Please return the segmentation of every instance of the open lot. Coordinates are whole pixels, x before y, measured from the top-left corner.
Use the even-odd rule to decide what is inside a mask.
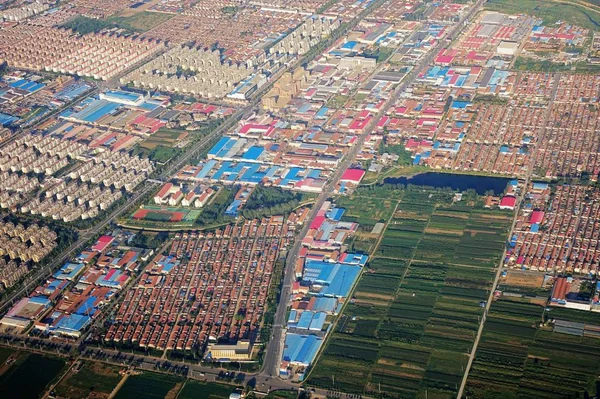
[[[62,380],[55,390],[57,396],[64,398],[83,398],[93,392],[95,398],[101,398],[108,397],[121,379],[119,372],[120,368],[102,363],[96,362],[85,362],[78,371],[73,369],[68,376]]]
[[[163,13],[141,11],[132,15],[125,16],[125,14],[111,17],[107,19],[107,22],[114,24],[121,28],[136,32],[144,32],[153,28],[159,25],[172,17],[172,15]]]

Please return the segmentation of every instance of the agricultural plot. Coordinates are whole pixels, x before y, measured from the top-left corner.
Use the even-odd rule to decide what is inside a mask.
[[[146,140],[144,142],[140,143],[140,147],[149,150],[153,150],[159,146],[162,146],[170,148],[174,147],[177,143],[187,135],[187,132],[183,132],[165,129],[161,129],[155,133]]]
[[[36,354],[28,354],[24,358],[17,361],[0,377],[0,398],[36,398],[41,396],[48,384],[56,378],[65,365],[64,361],[60,359],[47,357]]]
[[[162,129],[153,134],[147,139],[139,144],[134,150],[134,154],[143,157],[147,157],[154,161],[161,163],[165,163],[179,153],[181,148],[185,146],[187,142],[188,133],[166,129]]]
[[[407,268],[407,261],[397,259],[375,258],[369,262],[369,268],[379,275],[396,276],[402,276]]]
[[[477,205],[454,204],[448,191],[409,189],[401,192],[400,201],[368,266],[368,273],[364,273],[355,290],[353,301],[346,307],[324,352],[309,376],[308,383],[323,387],[394,398],[421,398],[426,389],[429,397],[455,397],[463,376],[483,312],[483,306],[489,295],[495,275],[495,268],[499,265],[511,222],[510,214],[485,209]]]
[[[346,221],[357,222],[360,226],[359,230],[354,236],[350,245],[352,251],[370,253],[377,242],[379,234],[373,232],[373,229],[377,223],[385,223],[390,217],[398,201],[392,197],[384,199],[370,196],[356,195],[350,197],[340,197],[337,201],[337,205],[345,209],[345,213],[341,220]]]
[[[397,202],[398,201],[391,198],[386,199],[358,195],[350,197],[340,197],[336,202],[337,206],[344,208],[345,212],[343,220],[356,222],[360,224],[361,229],[370,231],[377,222],[386,222],[389,218]]]
[[[87,397],[93,391],[95,397],[99,398],[104,397],[108,397],[121,379],[119,372],[121,368],[97,362],[85,362],[79,370],[75,369],[56,386],[55,391],[58,396],[62,398],[82,398]]]
[[[598,377],[600,373],[600,339],[590,337],[554,332],[552,326],[544,321],[554,318],[570,322],[597,323],[600,316],[591,312],[562,308],[553,309],[549,312],[544,312],[543,306],[512,298],[498,300],[492,304],[469,376],[465,394],[471,398],[486,398],[493,393],[498,397],[515,398],[568,398],[585,397],[585,391],[591,396],[597,395],[597,390],[600,385]]]
[[[356,289],[358,298],[363,293],[381,298],[393,298],[400,283],[400,278],[391,276],[372,274],[368,274],[362,277]]]
[[[157,373],[144,372],[141,374],[130,376],[116,394],[115,399],[135,398],[137,397],[162,399],[172,392],[174,397],[181,388],[183,381],[179,378]]]
[[[458,212],[448,209],[439,208],[432,216],[424,235],[421,244],[415,254],[415,259],[434,261],[444,261],[460,265],[492,267],[496,267],[505,244],[510,223],[510,217],[505,213],[488,210],[474,210],[466,214],[462,211]]]
[[[233,392],[233,387],[227,385],[223,385],[215,383],[206,383],[193,380],[188,380],[176,397],[182,399],[228,399],[230,394]]]
[[[0,347],[0,365],[2,365],[15,351],[12,349],[8,348]]]

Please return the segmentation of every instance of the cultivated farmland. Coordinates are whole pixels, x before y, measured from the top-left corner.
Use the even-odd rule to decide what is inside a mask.
[[[555,319],[570,323],[585,323],[600,324],[600,315],[592,312],[561,308],[554,308],[548,313],[543,306],[534,303],[524,297],[504,296],[492,304],[469,376],[466,389],[466,395],[471,398],[487,398],[493,393],[496,397],[509,398],[570,398],[585,397],[585,391],[591,396],[596,395],[600,381],[597,377],[600,373],[600,340],[584,335],[573,335],[553,331],[551,320]],[[511,286],[504,289],[512,290]]]
[[[356,288],[353,299],[345,309],[322,355],[309,376],[309,383],[320,387],[340,389],[345,392],[354,392],[398,398],[421,397],[427,389],[428,397],[455,397],[460,384],[483,312],[482,304],[487,300],[508,234],[512,213],[485,209],[476,201],[452,203],[452,192],[441,190],[426,190],[414,188],[392,191],[399,201],[381,240]]]
[[[145,372],[141,374],[130,376],[124,384],[119,390],[115,397],[117,399],[137,397],[150,398],[164,398],[171,392],[175,395],[181,388],[183,382],[180,378],[156,373]]]

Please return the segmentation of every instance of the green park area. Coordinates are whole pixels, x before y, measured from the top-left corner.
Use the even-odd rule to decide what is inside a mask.
[[[118,15],[109,17],[106,21],[121,28],[136,32],[144,32],[158,26],[173,16],[170,14],[143,11],[127,16],[122,16]]]
[[[590,1],[576,0],[549,0],[545,1],[531,0],[488,0],[484,6],[486,10],[496,11],[508,14],[518,14],[522,13],[536,16],[543,20],[545,24],[550,25],[560,21],[565,21],[592,30],[598,30],[600,27],[600,8],[598,2],[594,0]]]
[[[453,193],[448,190],[425,189],[421,187],[397,188],[389,185],[358,189],[354,196],[338,202],[347,209],[347,216],[360,215],[361,230],[351,245],[367,242],[363,249],[369,248],[372,255],[356,287],[352,300],[345,308],[320,358],[308,376],[308,383],[315,386],[382,397],[401,398],[427,397],[432,398],[449,398],[456,397],[483,313],[482,305],[488,298],[512,220],[512,213],[485,209],[477,197],[464,199],[460,202],[453,202]],[[366,232],[378,222],[390,220],[381,238],[369,237]]]
[[[267,217],[274,215],[283,215],[288,214],[296,208],[311,201],[315,196],[311,194],[301,193],[282,189],[278,187],[265,187],[261,185],[257,185],[243,207],[241,212],[242,216],[248,219]]]
[[[560,63],[555,63],[550,60],[539,60],[526,57],[520,56],[516,58],[514,65],[514,69],[520,71],[543,72],[565,72],[588,73],[600,73],[600,66],[583,61],[568,64]]]
[[[72,29],[82,35],[92,33],[96,33],[104,29],[118,28],[123,29],[132,33],[141,33],[159,25],[172,17],[173,15],[161,13],[143,11],[129,16],[112,16],[103,20],[90,18],[79,15],[63,24],[62,27]]]

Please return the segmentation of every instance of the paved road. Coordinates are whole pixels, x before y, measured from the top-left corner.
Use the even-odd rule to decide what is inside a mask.
[[[472,366],[484,327],[487,315],[493,301],[495,291],[499,281],[503,267],[503,261],[506,256],[506,248],[498,265],[494,282],[493,282],[483,315],[479,325],[478,331],[474,342],[457,396],[458,399],[462,398],[470,370]],[[532,179],[534,162],[531,162],[525,178],[524,188],[519,195],[515,208],[516,209],[510,231],[512,232],[517,221],[519,207],[527,190],[527,188]],[[543,117],[544,121],[541,125],[545,126],[549,120],[552,106],[556,97],[559,85],[560,78],[560,74],[554,74],[555,80],[550,99]],[[534,159],[535,147],[530,159]],[[543,134],[540,140],[544,139]]]
[[[380,116],[384,115],[397,99],[415,80],[419,72],[432,62],[433,58],[445,45],[445,41],[440,41],[407,75],[395,90],[393,95],[379,111],[348,153],[346,154],[326,186],[315,202],[307,220],[312,221],[323,204],[333,193],[345,170],[353,164],[359,151],[363,146],[367,136],[375,129]],[[310,223],[307,223],[297,236],[294,244],[288,254],[285,267],[283,285],[281,291],[280,299],[275,316],[275,321],[273,327],[273,336],[266,349],[263,373],[264,375],[275,376],[279,375],[279,366],[284,344],[285,334],[285,317],[291,292],[291,286],[295,278],[294,273],[294,265],[301,247],[301,243],[308,231]],[[464,22],[469,20],[480,8],[485,0],[479,0],[472,8],[452,29],[448,34],[448,37],[453,37],[462,30]]]

